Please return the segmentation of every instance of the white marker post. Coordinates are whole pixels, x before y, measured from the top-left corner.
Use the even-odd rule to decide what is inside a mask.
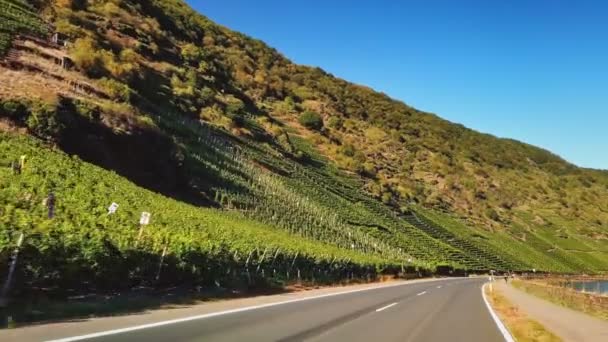
[[[150,220],[151,214],[148,212],[142,212],[141,216],[140,217],[140,222],[139,220],[140,227],[137,239],[136,246],[136,248],[143,234],[144,226],[148,225]]]
[[[110,206],[108,208],[108,215],[115,214],[119,206],[117,203],[113,202],[112,202]]]
[[[15,250],[13,252],[11,263],[9,269],[8,276],[0,294],[0,307],[4,307],[8,301],[7,297],[11,286],[13,275],[17,265],[18,255],[24,239],[24,234],[20,233]]]

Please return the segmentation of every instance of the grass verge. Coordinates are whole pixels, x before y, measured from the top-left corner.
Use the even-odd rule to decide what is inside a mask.
[[[608,296],[604,296],[578,292],[569,288],[549,284],[542,281],[514,280],[512,283],[513,286],[528,293],[556,304],[585,313],[601,319],[608,320]]]
[[[529,318],[496,290],[490,291],[489,287],[486,287],[485,290],[487,297],[492,307],[510,332],[516,341],[521,342],[553,342],[562,341],[559,337],[547,330],[538,322]]]

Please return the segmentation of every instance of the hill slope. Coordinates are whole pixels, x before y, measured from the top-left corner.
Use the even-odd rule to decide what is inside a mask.
[[[129,284],[154,283],[154,266],[136,266],[143,260],[164,263],[175,275],[169,283],[190,281],[219,284],[251,278],[252,259],[257,258],[256,272],[262,280],[294,277],[294,260],[301,260],[309,278],[369,276],[381,271],[450,268],[481,270],[607,271],[608,267],[608,174],[579,168],[548,152],[522,143],[481,134],[417,110],[370,89],[343,81],[320,69],[296,65],[265,44],[211,22],[179,0],[62,1],[35,1],[39,17],[52,24],[62,44],[28,36],[17,28],[10,35],[18,34],[0,69],[1,124],[2,162],[6,166],[24,154],[32,157],[21,174],[3,168],[2,203],[3,256],[7,258],[14,232],[37,228],[36,238],[26,239],[32,255],[22,280],[40,287],[73,286],[79,276],[93,283],[104,277],[128,277]],[[152,210],[153,220],[144,243],[134,242],[137,211]],[[60,208],[53,219],[44,219],[41,201],[52,191]],[[73,268],[54,271],[50,260],[78,260]],[[111,202],[119,203],[119,222],[102,214]],[[121,264],[121,271],[109,276],[109,262]],[[88,246],[68,241],[94,237]]]

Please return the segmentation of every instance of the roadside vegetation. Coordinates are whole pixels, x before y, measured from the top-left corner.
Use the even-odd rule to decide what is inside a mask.
[[[487,297],[492,307],[515,340],[519,342],[558,342],[562,340],[551,332],[544,328],[544,326],[528,317],[516,306],[511,303],[497,290],[490,291],[486,285],[485,292]]]
[[[590,293],[582,293],[566,286],[566,282],[562,279],[557,278],[555,279],[515,280],[511,282],[513,286],[530,294],[568,308],[579,311],[608,321],[608,296]]]

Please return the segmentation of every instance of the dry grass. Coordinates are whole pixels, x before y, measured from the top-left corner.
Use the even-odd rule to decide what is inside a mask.
[[[527,317],[524,313],[520,311],[518,307],[513,305],[503,296],[496,290],[490,292],[489,288],[484,289],[489,301],[494,310],[511,333],[516,341],[521,342],[553,342],[562,341],[561,339],[546,329],[538,322]]]
[[[608,296],[597,295],[578,292],[572,289],[553,284],[551,281],[536,280],[532,281],[528,280],[514,280],[511,284],[515,287],[535,296],[539,297],[559,305],[575,310],[603,319],[608,320]]]
[[[41,74],[37,74],[21,71],[12,70],[4,67],[0,67],[0,98],[6,99],[13,98],[20,98],[27,99],[36,98],[46,102],[52,102],[57,100],[57,94],[68,94],[71,92],[68,86],[58,81],[45,77]]]

